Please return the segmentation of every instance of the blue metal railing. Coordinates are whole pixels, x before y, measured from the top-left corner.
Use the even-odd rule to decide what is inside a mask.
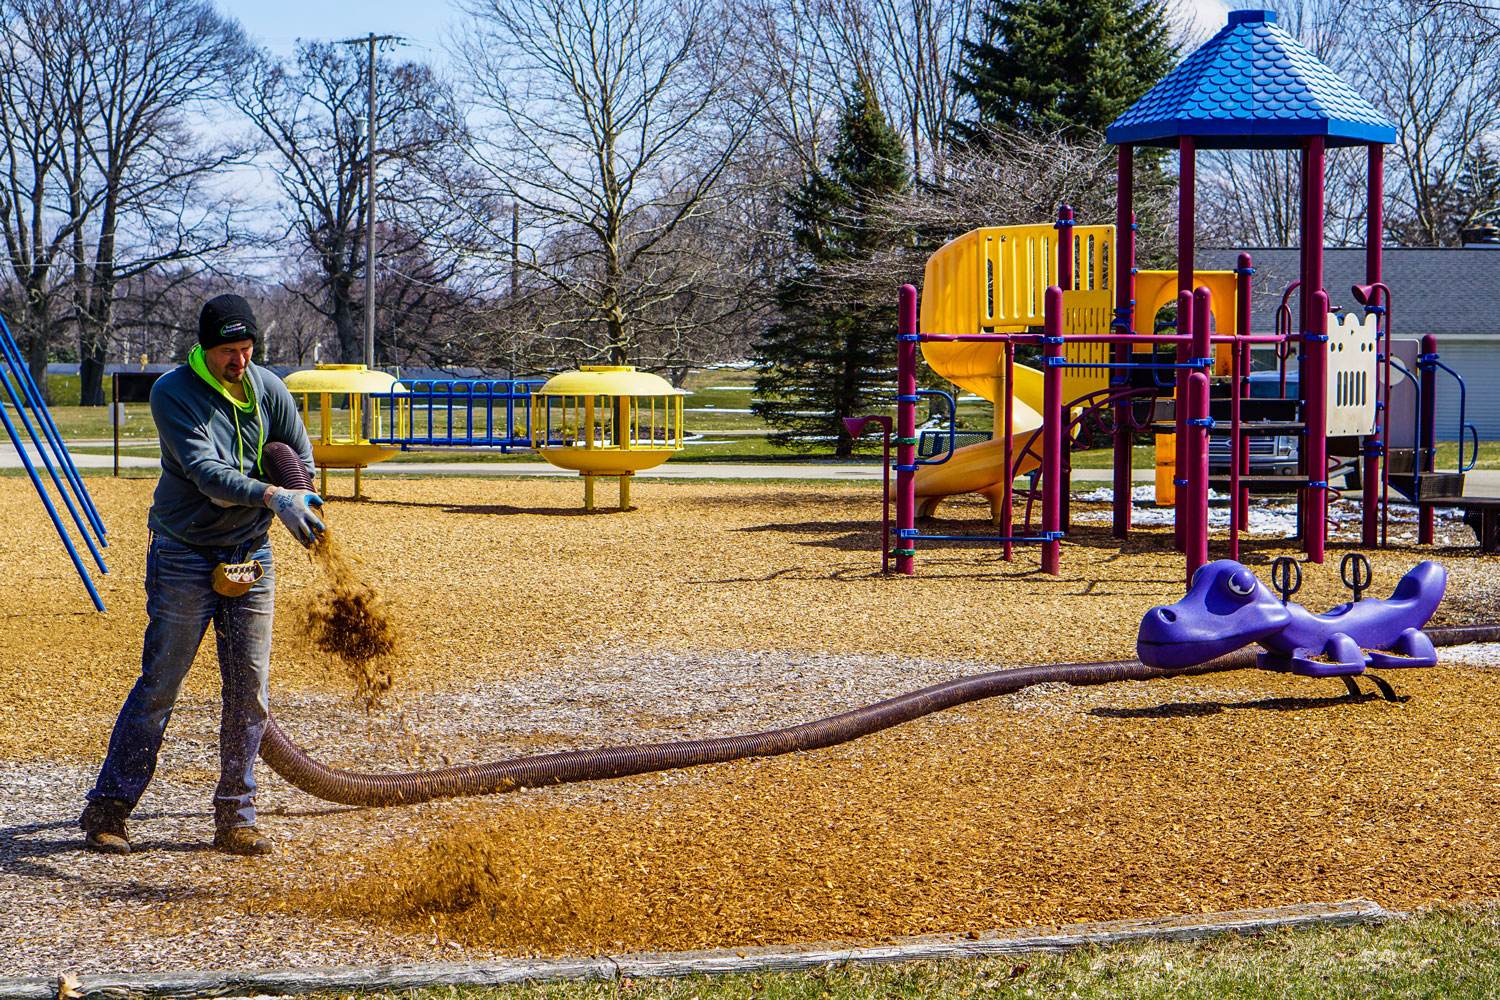
[[[943,390],[932,390],[918,389],[916,396],[939,397],[947,401],[948,406],[947,449],[942,458],[923,458],[919,456],[915,459],[916,465],[930,465],[943,464],[952,458],[956,445],[956,400],[954,396]]]
[[[531,402],[533,389],[546,383],[544,379],[518,380],[413,380],[405,382],[408,391],[368,394],[381,429],[370,437],[371,443],[410,449],[425,447],[471,447],[496,448],[503,452],[531,446]]]
[[[65,527],[57,509],[47,491],[16,425],[18,420],[101,573],[108,571],[98,547],[107,544],[102,520],[67,449],[5,320],[0,316],[0,395],[0,426],[14,445],[23,466],[66,550],[96,610],[105,611],[101,597]],[[13,410],[16,420],[12,420],[8,409]]]
[[[1476,464],[1479,441],[1477,430],[1473,425],[1465,421],[1466,407],[1466,385],[1464,379],[1455,370],[1444,364],[1434,354],[1429,361],[1419,362],[1419,367],[1429,364],[1448,373],[1457,381],[1459,389],[1458,426],[1458,472],[1463,473],[1469,471]],[[1473,436],[1472,453],[1466,465],[1464,459],[1464,445],[1466,431]]]
[[[1442,369],[1457,381],[1459,389],[1458,424],[1458,473],[1466,473],[1476,465],[1479,442],[1477,428],[1466,420],[1466,384],[1461,375],[1440,361],[1436,355],[1428,356],[1419,356],[1418,371],[1426,369]],[[1390,366],[1409,380],[1413,384],[1415,395],[1414,418],[1414,466],[1412,475],[1418,479],[1425,474],[1430,475],[1425,466],[1434,463],[1436,447],[1435,427],[1433,431],[1434,440],[1427,440],[1422,427],[1423,400],[1422,395],[1422,380],[1399,360],[1391,357]],[[1466,463],[1464,457],[1465,435],[1472,437],[1471,455]]]

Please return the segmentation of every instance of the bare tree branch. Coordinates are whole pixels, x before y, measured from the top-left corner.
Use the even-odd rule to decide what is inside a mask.
[[[475,219],[492,244],[509,242],[508,217],[491,211],[499,202],[517,206],[526,218],[525,246],[507,263],[528,272],[532,324],[567,347],[578,361],[606,359],[615,364],[661,352],[651,337],[686,321],[662,322],[664,304],[696,294],[734,272],[733,262],[685,238],[702,231],[725,204],[727,174],[753,125],[756,106],[730,100],[736,54],[702,5],[674,0],[465,0],[463,7],[475,20],[456,46],[477,118],[467,152],[488,183],[486,214]]]

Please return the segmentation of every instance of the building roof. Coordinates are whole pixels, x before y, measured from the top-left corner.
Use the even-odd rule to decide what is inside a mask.
[[[142,373],[161,374],[178,367],[176,363],[142,365],[136,362],[122,363],[111,362],[105,365],[104,372],[105,377],[119,373]],[[48,362],[47,369],[49,375],[66,376],[78,376],[81,365],[77,362]]]
[[[1176,147],[1179,136],[1192,136],[1204,148],[1297,148],[1305,136],[1325,136],[1329,146],[1393,142],[1397,135],[1394,125],[1332,70],[1277,24],[1275,12],[1264,10],[1229,11],[1227,26],[1184,60],[1105,130],[1108,142]]]
[[[403,380],[507,380],[513,377],[504,370],[487,370],[475,367],[461,366],[442,368],[415,366],[388,369]],[[177,362],[148,364],[143,366],[136,362],[120,363],[111,362],[105,366],[105,376],[117,373],[165,373],[179,366]],[[48,374],[64,376],[75,376],[79,374],[80,365],[76,362],[48,362]],[[308,365],[267,364],[258,366],[284,379],[290,373],[312,367]]]
[[[1382,274],[1392,293],[1392,331],[1398,337],[1425,335],[1493,338],[1500,346],[1500,248],[1387,248],[1383,251]],[[1252,290],[1252,332],[1273,333],[1276,309],[1286,288],[1299,277],[1300,251],[1295,248],[1248,248],[1256,273]],[[1365,282],[1365,252],[1363,248],[1336,248],[1324,250],[1324,285],[1332,305],[1347,311],[1360,310],[1351,293],[1351,286]],[[1194,261],[1200,269],[1232,269],[1240,249],[1199,249]],[[1295,316],[1296,294],[1291,299]]]

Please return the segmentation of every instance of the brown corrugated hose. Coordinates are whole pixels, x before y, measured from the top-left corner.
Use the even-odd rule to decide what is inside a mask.
[[[1243,649],[1200,665],[1180,670],[1153,669],[1137,660],[1052,664],[1013,668],[955,679],[835,716],[775,730],[739,736],[587,750],[522,757],[506,761],[403,773],[361,773],[329,767],[311,758],[270,720],[261,746],[260,755],[275,772],[301,790],[327,801],[364,806],[411,804],[439,798],[501,793],[521,788],[609,778],[832,746],[962,704],[1015,692],[1033,685],[1058,682],[1079,686],[1213,673],[1254,667],[1257,650]],[[295,451],[275,441],[264,449],[274,481],[288,487],[312,489],[312,482]],[[1437,646],[1500,640],[1500,624],[1425,630]]]

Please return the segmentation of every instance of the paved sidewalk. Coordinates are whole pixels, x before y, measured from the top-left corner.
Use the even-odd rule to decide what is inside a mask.
[[[662,466],[636,474],[639,479],[815,479],[881,480],[881,466],[872,464],[840,465],[809,462],[782,464],[700,463],[671,460]],[[577,476],[544,462],[409,462],[391,461],[370,466],[363,471],[366,476],[380,475],[535,476]],[[113,455],[74,453],[74,461],[79,468],[108,469],[113,468]],[[157,458],[121,455],[121,471],[157,470],[160,466]],[[13,444],[0,442],[0,469],[20,468],[21,464]],[[1080,469],[1074,471],[1074,480],[1107,481],[1112,477],[1109,469]],[[1152,470],[1135,470],[1136,481],[1151,481]],[[35,463],[35,449],[27,449]],[[336,475],[348,475],[340,470],[334,470]]]
[[[839,465],[810,462],[791,464],[721,464],[670,460],[661,467],[636,474],[639,479],[752,479],[880,481],[880,465]],[[572,476],[576,474],[542,462],[404,462],[394,461],[367,467],[364,475],[447,476]],[[1466,474],[1465,497],[1500,497],[1500,470],[1472,470]],[[109,469],[113,467],[113,455],[76,453],[73,457],[78,468]],[[121,471],[159,470],[159,461],[155,457],[120,456]],[[1113,476],[1110,469],[1074,469],[1073,482],[1109,482]],[[22,466],[13,443],[0,443],[0,469],[16,469]],[[1134,469],[1134,483],[1154,482],[1154,469]],[[45,475],[33,449],[27,449],[40,473]]]

